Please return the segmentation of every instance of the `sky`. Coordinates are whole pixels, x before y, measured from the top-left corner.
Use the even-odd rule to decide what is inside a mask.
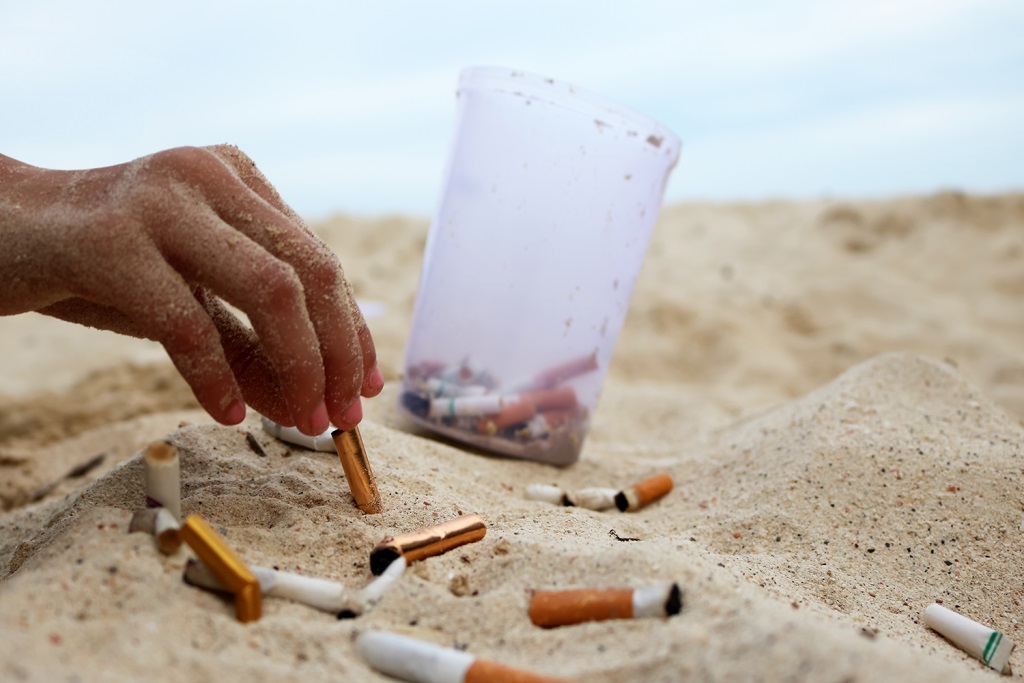
[[[435,208],[454,124],[458,73],[467,66],[492,65],[526,70],[575,84],[657,119],[683,139],[683,153],[666,189],[665,202],[861,197],[954,190],[988,193],[1024,188],[1024,1],[1016,0],[890,0],[665,2],[539,1],[500,2],[287,2],[185,0],[169,3],[7,0],[0,9],[0,153],[45,168],[86,168],[119,163],[169,147],[231,142],[249,154],[297,211],[312,219],[335,213],[429,215]]]

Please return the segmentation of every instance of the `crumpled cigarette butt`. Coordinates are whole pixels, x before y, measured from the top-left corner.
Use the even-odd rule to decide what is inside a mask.
[[[129,525],[129,532],[144,532],[153,535],[161,552],[168,555],[172,554],[178,550],[182,542],[179,532],[179,523],[166,508],[160,507],[158,508],[143,508],[134,512]]]
[[[313,436],[306,435],[295,427],[286,427],[274,422],[265,416],[261,416],[263,429],[276,439],[312,450],[323,452],[335,452],[335,444],[331,437],[331,429],[327,430],[321,434]]]
[[[193,550],[199,558],[225,588],[235,596],[236,616],[241,623],[258,620],[261,615],[261,588],[255,576],[238,556],[230,549],[222,538],[198,515],[192,514],[185,520],[179,531],[179,535]]]

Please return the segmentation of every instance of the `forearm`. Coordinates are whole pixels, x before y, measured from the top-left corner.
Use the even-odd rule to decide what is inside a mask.
[[[59,213],[60,176],[67,173],[36,168],[0,154],[0,315],[7,315],[40,309],[64,298],[70,294],[57,285],[58,279],[54,277],[54,257],[62,251],[59,244],[54,244],[61,232]]]

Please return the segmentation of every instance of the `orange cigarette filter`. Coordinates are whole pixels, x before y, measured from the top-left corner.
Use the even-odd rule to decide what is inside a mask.
[[[536,407],[538,411],[561,410],[569,411],[577,408],[577,397],[574,387],[558,387],[556,388],[525,392],[521,394],[521,398],[532,402]]]
[[[198,515],[193,514],[188,517],[179,530],[179,537],[185,541],[222,585],[235,596],[236,616],[240,622],[257,621],[261,615],[261,590],[256,578],[240,558],[230,549],[222,538]]]
[[[673,481],[668,474],[662,473],[634,485],[618,493],[615,499],[617,508],[621,511],[636,511],[663,497],[673,489]]]
[[[477,658],[466,671],[463,683],[568,683],[566,679],[554,678],[506,666],[492,661]]]
[[[352,494],[359,509],[368,514],[377,514],[383,512],[383,505],[365,450],[358,427],[353,427],[350,431],[336,430],[332,432],[332,438],[336,446],[342,466]]]
[[[592,621],[600,621],[612,619],[633,619],[633,589],[578,589],[563,591],[536,591],[533,595],[529,608],[529,617],[534,625],[549,628]]]
[[[475,513],[458,517],[442,524],[403,534],[385,537],[371,552],[370,557],[371,572],[375,575],[380,575],[397,557],[404,556],[408,564],[420,559],[441,554],[455,547],[483,539],[486,533],[486,526],[482,518]]]
[[[502,429],[528,420],[536,414],[536,406],[529,400],[521,399],[504,407],[499,413],[482,417],[478,420],[477,431],[484,434],[494,434]]]

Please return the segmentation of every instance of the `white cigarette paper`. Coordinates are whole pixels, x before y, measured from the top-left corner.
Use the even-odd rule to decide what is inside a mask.
[[[177,521],[181,521],[180,490],[180,462],[177,447],[164,441],[156,441],[147,446],[143,458],[145,477],[145,488],[147,499],[147,507],[162,507],[168,509]]]
[[[534,500],[546,502],[556,505],[563,505],[565,501],[565,493],[558,487],[553,485],[539,484],[528,484],[525,489],[525,498],[529,500]]]
[[[488,393],[488,388],[481,385],[463,385],[458,383],[448,382],[439,378],[432,378],[427,380],[423,384],[423,389],[434,397],[449,397],[479,396]]]
[[[995,670],[1007,674],[1008,661],[1015,644],[998,631],[983,625],[938,604],[934,603],[923,610],[922,617],[925,625],[939,633],[970,655],[976,657]]]
[[[264,430],[273,437],[283,441],[317,451],[336,453],[336,447],[331,436],[333,428],[329,428],[321,434],[316,436],[310,436],[303,433],[294,427],[286,427],[269,420],[266,416],[261,416]]]
[[[143,532],[153,535],[156,539],[158,548],[165,554],[173,554],[180,546],[182,542],[178,534],[180,525],[167,508],[145,508],[138,510],[133,514],[129,526],[129,532]]]
[[[633,618],[659,618],[670,616],[669,599],[673,591],[679,592],[678,585],[674,583],[652,585],[634,589],[632,598],[633,612]]]
[[[258,581],[262,595],[287,599],[304,604],[336,615],[346,605],[345,588],[341,583],[257,566],[248,567]],[[197,560],[188,562],[185,569],[185,579],[192,584],[209,590],[226,591],[224,587],[203,563]]]
[[[431,399],[427,417],[434,418],[476,416],[489,415],[499,413],[506,406],[519,400],[518,395],[507,395],[487,394],[478,396],[466,396],[447,398],[435,398]]]
[[[384,596],[389,589],[394,585],[404,572],[407,566],[407,561],[404,556],[400,556],[388,565],[387,569],[377,577],[343,606],[339,613],[339,618],[354,617],[362,615],[374,607]]]
[[[376,631],[360,633],[355,642],[356,652],[373,668],[388,675],[415,683],[462,683],[468,670],[476,658],[468,653],[392,633]]]
[[[597,511],[602,511],[615,507],[615,498],[619,491],[618,489],[606,488],[587,488],[574,492],[570,492],[566,494],[567,501],[573,505],[584,508]]]

